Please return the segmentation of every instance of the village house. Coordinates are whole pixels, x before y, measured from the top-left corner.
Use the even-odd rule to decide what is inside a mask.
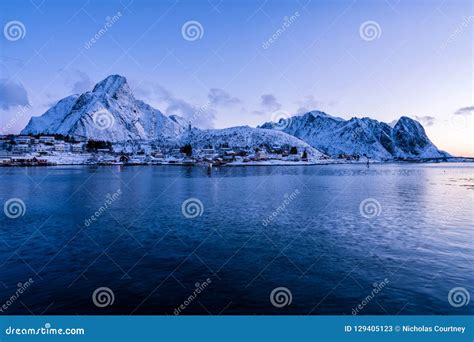
[[[54,144],[55,140],[55,137],[53,136],[40,136],[39,138],[39,142],[42,143]]]
[[[84,143],[80,142],[82,143],[71,144],[71,151],[75,153],[80,153],[84,151]]]
[[[13,152],[19,154],[23,153],[27,153],[31,151],[31,149],[29,145],[27,144],[15,144],[13,148]]]
[[[59,152],[66,152],[70,150],[69,148],[69,144],[61,143],[55,143],[54,146],[54,151]]]
[[[14,140],[16,144],[24,144],[28,145],[32,142],[32,138],[28,136],[16,136]]]

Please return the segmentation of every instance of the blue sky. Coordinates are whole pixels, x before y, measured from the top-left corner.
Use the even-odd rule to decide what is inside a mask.
[[[244,124],[255,126],[271,119],[278,110],[293,114],[306,110],[318,109],[339,117],[368,116],[388,123],[403,115],[420,119],[435,144],[451,153],[474,156],[473,125],[473,38],[474,22],[472,1],[314,1],[305,0],[293,1],[147,1],[143,0],[95,1],[20,0],[1,3],[0,8],[1,25],[5,28],[12,20],[24,24],[25,35],[17,41],[3,32],[0,48],[0,125],[5,132],[15,133],[22,129],[32,115],[40,115],[52,104],[70,94],[90,90],[94,84],[112,73],[126,76],[135,95],[168,114],[192,115],[196,108],[204,108],[206,112],[195,125],[220,128]],[[189,21],[197,21],[202,28],[200,39],[184,40],[182,26]],[[375,36],[360,31],[366,22],[375,22]],[[103,29],[107,21],[111,23],[104,34],[87,48],[86,43]]]

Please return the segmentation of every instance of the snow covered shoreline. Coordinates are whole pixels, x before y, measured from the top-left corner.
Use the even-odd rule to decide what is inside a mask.
[[[192,164],[180,162],[166,163],[168,162],[156,163],[122,163],[118,162],[114,163],[91,163],[84,159],[72,158],[51,158],[45,163],[37,163],[24,165],[18,164],[4,164],[0,163],[0,167],[34,167],[39,166],[43,167],[80,166],[122,166],[126,167],[137,166],[176,166],[199,167],[209,167],[210,164],[202,163],[196,163]],[[248,167],[271,166],[312,166],[335,165],[368,165],[363,161],[349,161],[345,160],[327,159],[329,160],[305,161],[286,161],[278,160],[256,161],[242,162],[238,161],[217,165],[211,167]],[[379,161],[371,161],[369,165],[407,164],[431,164],[454,163],[474,163],[474,158],[467,158],[457,157],[440,160],[401,160]]]

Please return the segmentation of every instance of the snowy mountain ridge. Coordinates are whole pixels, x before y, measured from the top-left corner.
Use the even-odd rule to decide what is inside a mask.
[[[36,134],[59,134],[113,142],[140,141],[148,141],[170,146],[186,143],[191,143],[197,147],[227,144],[231,147],[244,147],[253,148],[261,146],[294,146],[300,150],[306,150],[310,156],[319,157],[326,155],[334,157],[342,155],[357,155],[379,160],[388,160],[396,158],[434,158],[450,156],[445,152],[439,151],[428,138],[420,123],[407,117],[400,118],[393,126],[368,118],[354,118],[346,120],[318,111],[314,111],[290,118],[276,124],[269,122],[257,128],[242,126],[223,129],[206,129],[190,128],[185,118],[174,115],[167,116],[144,102],[135,98],[125,78],[119,75],[111,75],[95,85],[93,89],[82,94],[71,95],[61,100],[42,115],[38,117],[32,117],[27,125],[22,131],[21,135]]]
[[[396,123],[389,124],[366,117],[362,118],[353,117],[349,120],[334,117],[319,111],[313,111],[302,115],[280,120],[278,123],[268,122],[259,127],[265,129],[280,130],[301,139],[329,156],[336,157],[343,155],[354,155],[365,156],[378,160],[389,160],[399,158],[417,159],[428,158],[439,158],[450,157],[448,153],[441,151],[429,140],[423,127],[419,122],[405,116],[401,117]]]

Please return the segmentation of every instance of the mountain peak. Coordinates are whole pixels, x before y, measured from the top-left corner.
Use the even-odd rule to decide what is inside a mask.
[[[103,80],[97,83],[94,88],[92,92],[97,93],[101,92],[102,93],[107,93],[111,95],[114,95],[121,90],[128,92],[130,91],[126,78],[118,74],[114,74],[107,77]]]

